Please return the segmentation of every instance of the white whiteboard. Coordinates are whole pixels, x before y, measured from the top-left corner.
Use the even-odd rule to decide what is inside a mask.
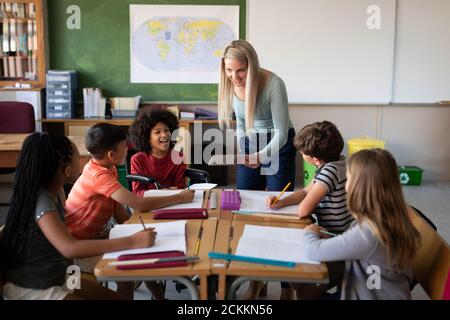
[[[398,0],[397,29],[396,42],[394,86],[393,102],[400,103],[433,103],[443,100],[450,100],[450,0]]]
[[[254,46],[260,59],[261,66],[278,74],[285,82],[290,103],[321,104],[362,104],[366,103],[383,104],[388,103],[392,100],[395,23],[395,0],[248,0],[247,38]],[[378,5],[381,10],[381,30],[370,30],[365,23],[370,15],[366,11],[370,5]]]

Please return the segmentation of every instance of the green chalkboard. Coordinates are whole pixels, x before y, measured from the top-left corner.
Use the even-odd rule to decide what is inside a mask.
[[[141,101],[176,102],[212,102],[217,101],[217,84],[138,84],[130,83],[130,21],[129,4],[163,4],[184,5],[188,4],[219,5],[240,5],[240,38],[245,38],[246,0],[190,0],[186,1],[130,0],[48,0],[49,59],[50,57],[50,69],[72,69],[78,72],[78,88],[91,87],[102,87],[105,97],[122,96],[131,96],[142,95]],[[66,26],[66,21],[69,16],[66,11],[70,5],[78,5],[81,10],[81,29],[69,30]],[[81,89],[77,98],[81,100]]]

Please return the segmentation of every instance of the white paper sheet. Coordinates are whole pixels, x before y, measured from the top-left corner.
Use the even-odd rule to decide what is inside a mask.
[[[193,201],[189,203],[185,203],[173,205],[167,207],[161,208],[164,209],[171,209],[194,208],[202,208],[204,191],[202,190],[196,190],[195,193]],[[148,190],[144,192],[144,197],[149,197],[168,196],[177,194],[183,191],[182,189],[173,190],[167,189],[160,190],[162,189],[158,190]]]
[[[198,184],[194,184],[190,185],[189,189],[192,190],[209,190],[214,188],[218,185],[217,184],[209,183],[196,183]]]
[[[251,225],[246,225],[243,233],[240,239],[236,252],[237,255],[249,256],[258,258],[271,259],[285,261],[291,261],[299,263],[312,264],[319,264],[319,262],[309,259],[302,247],[302,239],[305,231],[301,229],[290,228],[267,227]]]
[[[186,220],[179,220],[181,221],[169,222],[165,222],[150,224],[145,224],[146,228],[154,228],[157,233],[155,243],[152,247],[136,249],[125,250],[114,252],[104,254],[103,259],[114,259],[121,255],[128,254],[136,254],[157,252],[164,251],[173,251],[173,250],[186,252]],[[121,225],[117,225],[111,230],[109,238],[112,239],[130,236],[138,232],[143,230],[142,224],[123,224]]]
[[[241,201],[240,211],[244,211],[259,213],[263,213],[265,212],[275,214],[279,213],[282,214],[297,215],[298,206],[296,205],[287,206],[276,210],[268,208],[266,205],[267,198],[271,195],[277,196],[281,192],[267,191],[257,191],[243,190],[239,190]],[[281,198],[284,198],[293,193],[294,192],[285,192]]]

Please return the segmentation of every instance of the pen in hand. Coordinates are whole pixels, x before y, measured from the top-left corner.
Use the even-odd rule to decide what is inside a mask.
[[[142,224],[144,231],[147,231],[147,229],[145,225],[141,216],[139,216],[139,218]]]
[[[289,187],[291,184],[291,182],[289,182],[281,192],[276,198],[273,203],[272,205],[274,206],[279,201],[281,197]]]
[[[146,227],[143,220],[141,216],[139,216],[140,221],[143,227],[143,231],[136,233],[135,236],[140,236],[141,239],[138,241],[144,241],[145,245],[141,243],[135,248],[139,248],[150,247],[154,245],[157,233],[153,230],[156,228],[146,228]]]
[[[199,230],[199,231],[196,244],[194,252],[194,255],[198,255],[200,244],[201,236],[202,238],[203,227],[201,226]]]

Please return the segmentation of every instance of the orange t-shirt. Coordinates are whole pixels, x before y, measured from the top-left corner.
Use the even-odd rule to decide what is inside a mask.
[[[93,239],[101,232],[108,221],[114,214],[117,202],[109,196],[122,187],[118,180],[118,173],[116,167],[108,168],[103,166],[92,158],[85,166],[81,175],[72,188],[65,205],[66,213],[65,219],[68,230],[76,239]]]

